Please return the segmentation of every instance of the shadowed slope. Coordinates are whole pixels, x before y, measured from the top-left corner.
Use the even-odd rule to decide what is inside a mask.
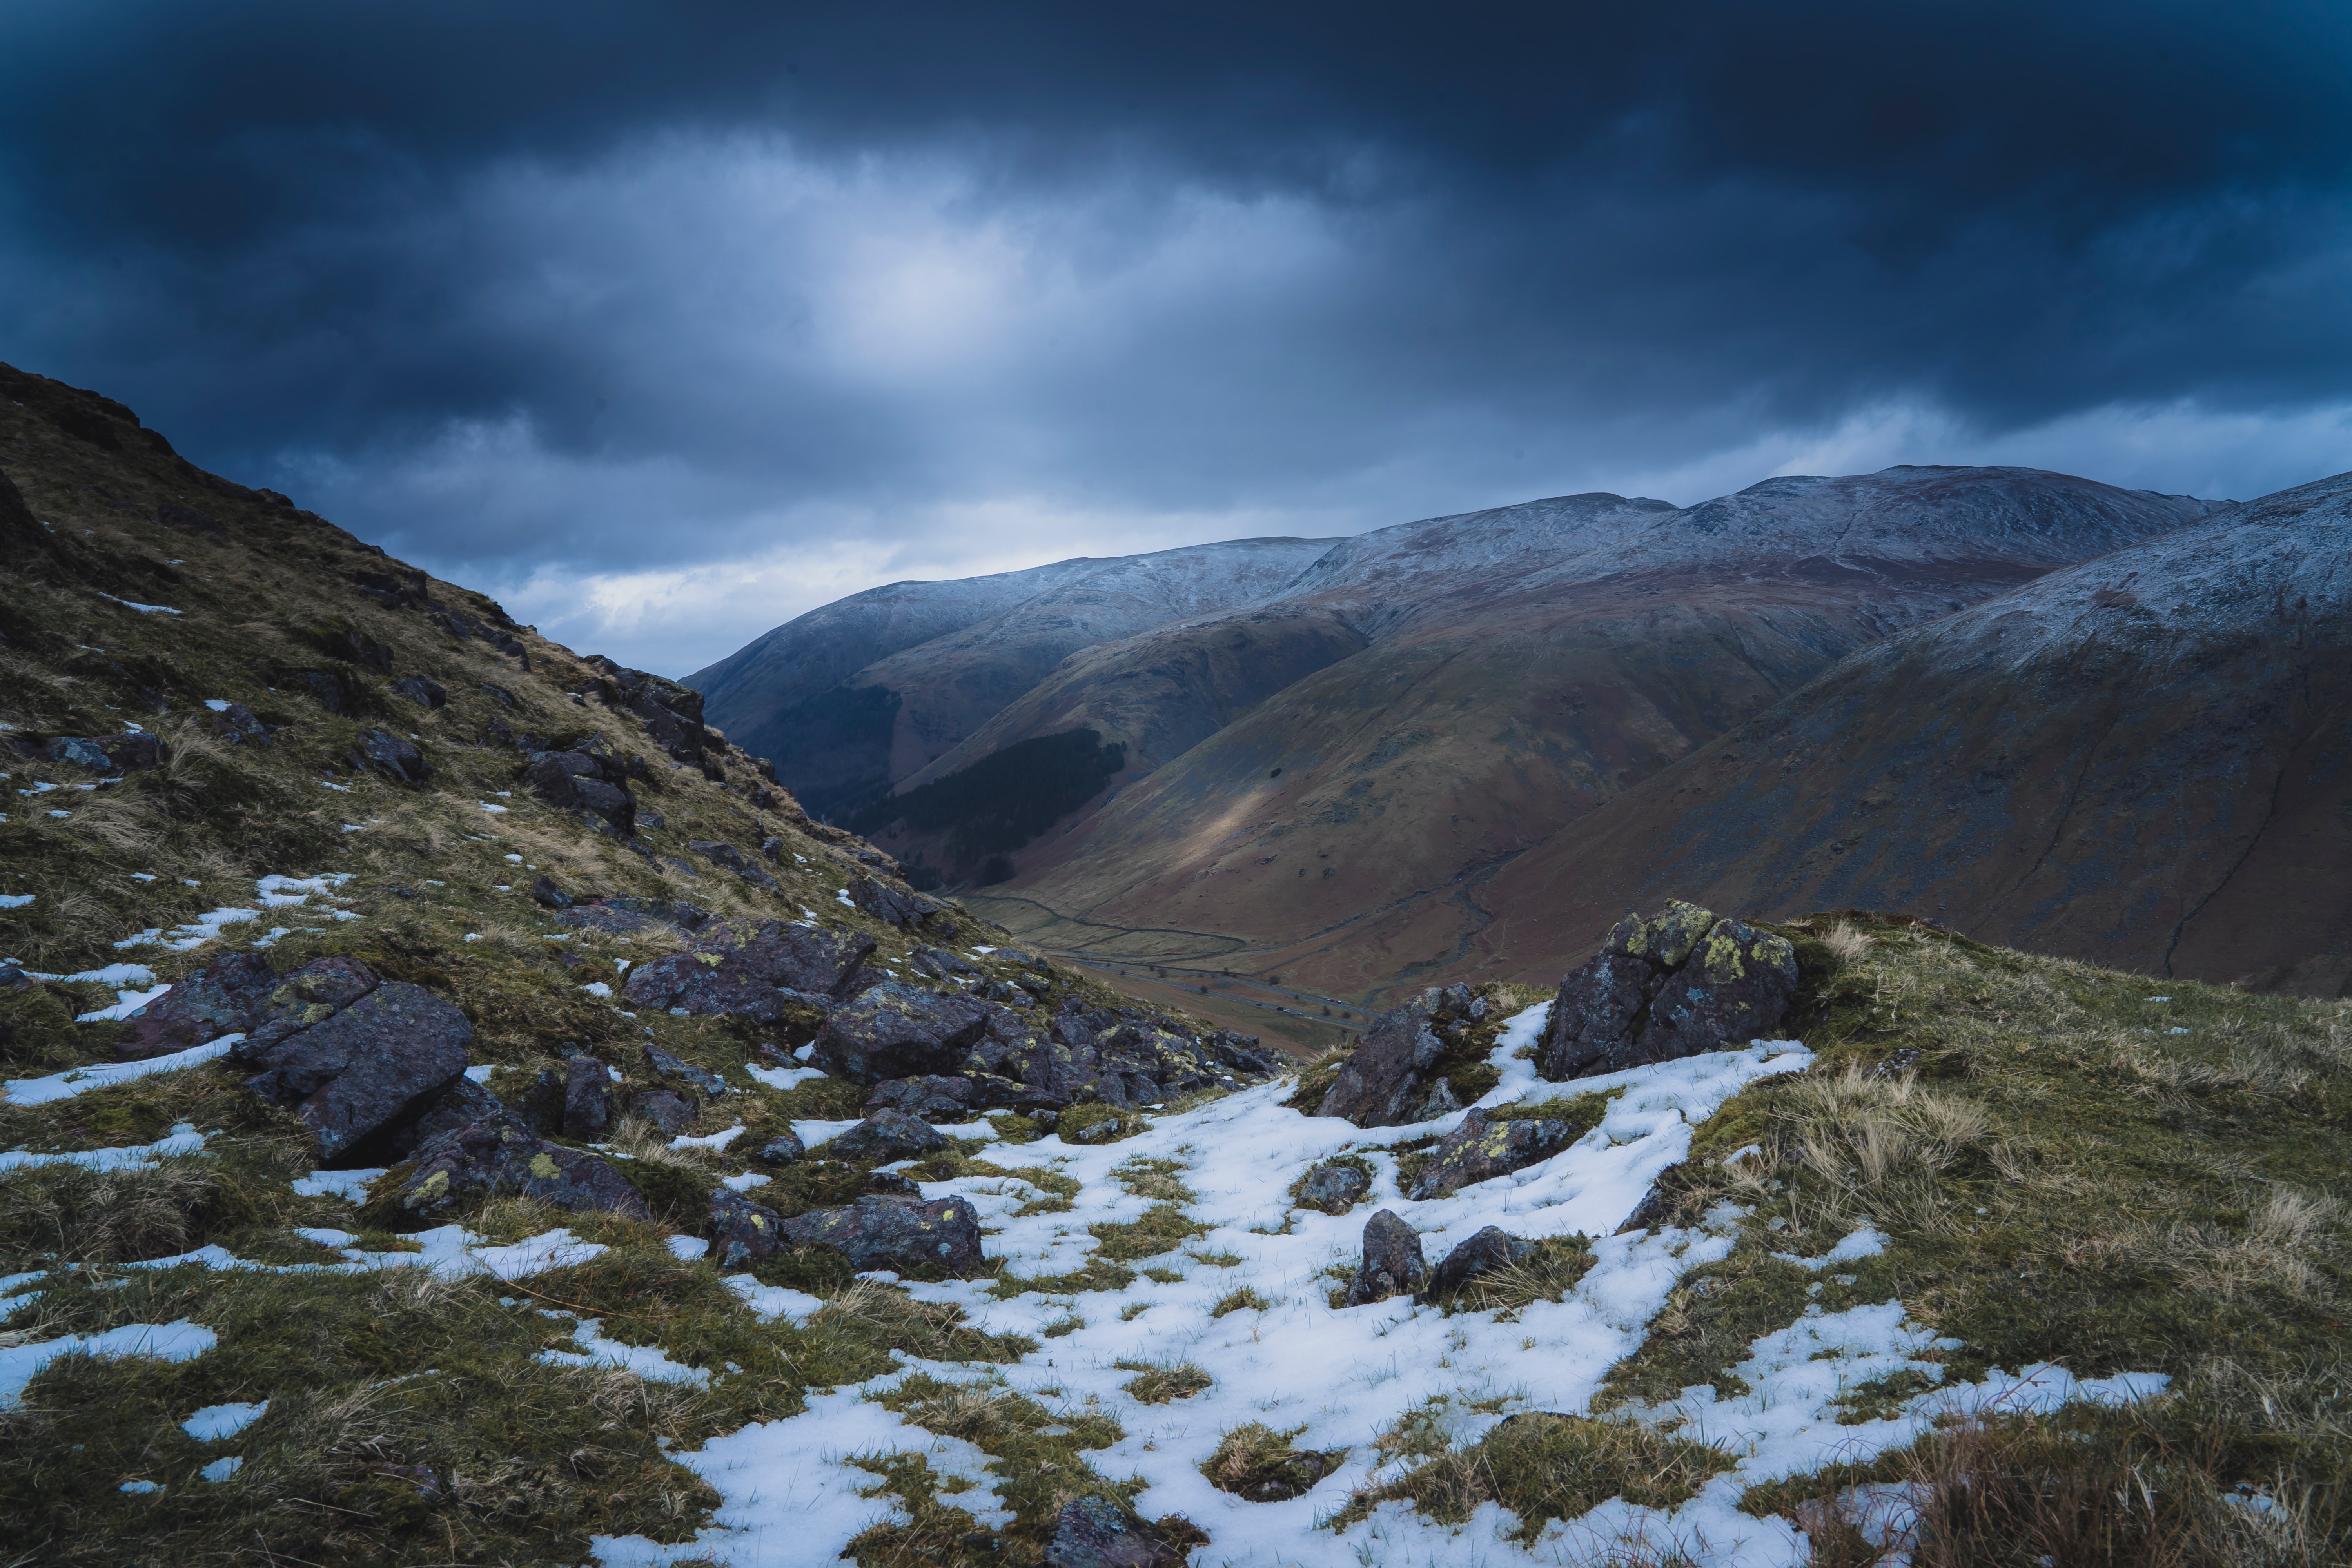
[[[2042,580],[1857,654],[1785,702],[1745,723],[1591,823],[1571,827],[1498,876],[1488,895],[1497,934],[1476,944],[1484,959],[1530,974],[1551,973],[1628,906],[1661,889],[1761,914],[1842,905],[1906,909],[1979,936],[2149,973],[2271,984],[2339,994],[2352,965],[2352,475],[2266,497]]]

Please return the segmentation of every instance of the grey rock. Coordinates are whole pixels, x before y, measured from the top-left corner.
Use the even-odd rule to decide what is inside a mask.
[[[623,989],[639,1005],[685,1010],[691,1015],[734,1016],[769,1023],[783,1016],[794,999],[779,992],[786,991],[831,999],[849,994],[865,957],[876,948],[874,939],[858,932],[814,928],[786,921],[712,920],[702,929],[692,950],[633,968]]]
[[[898,1110],[885,1108],[868,1114],[863,1121],[833,1138],[826,1146],[827,1156],[856,1162],[887,1162],[919,1157],[950,1147],[950,1141],[927,1123]]]
[[[211,716],[210,727],[214,734],[232,745],[246,744],[268,745],[273,743],[272,732],[246,704],[230,701],[226,708]]]
[[[684,1131],[694,1121],[698,1113],[693,1102],[677,1092],[659,1089],[642,1091],[632,1098],[628,1107],[630,1113],[651,1122],[666,1134],[675,1135]]]
[[[264,955],[247,952],[217,958],[200,971],[173,984],[166,994],[131,1015],[116,1050],[121,1060],[143,1059],[184,1050],[226,1034],[247,1030],[258,1016],[270,992],[277,988],[278,979]]]
[[[718,1096],[726,1092],[727,1085],[719,1075],[708,1069],[687,1062],[674,1054],[657,1047],[647,1047],[646,1053],[646,1061],[653,1070],[664,1079],[684,1083],[708,1095]]]
[[[1536,1243],[1511,1235],[1496,1226],[1488,1226],[1452,1249],[1432,1273],[1427,1293],[1433,1297],[1452,1294],[1480,1276],[1523,1263],[1537,1254]]]
[[[462,1013],[449,1002],[407,982],[384,983],[332,1016],[271,1046],[261,1058],[262,1070],[247,1080],[247,1086],[274,1101],[291,1107],[318,1140],[323,1163],[330,1164],[370,1134],[399,1117],[419,1100],[438,1092],[464,1071],[473,1030]]]
[[[1311,1167],[1300,1184],[1299,1205],[1334,1215],[1344,1215],[1370,1194],[1371,1184],[1368,1173],[1354,1165],[1325,1163]]]
[[[486,1088],[461,1075],[436,1095],[418,1103],[407,1113],[380,1130],[352,1152],[359,1165],[393,1165],[406,1161],[427,1142],[468,1126],[505,1118],[523,1126]]]
[[[561,910],[573,907],[575,901],[554,880],[551,875],[542,874],[534,880],[530,889],[530,895],[534,902],[548,909]]]
[[[1165,1540],[1159,1531],[1100,1497],[1091,1496],[1073,1500],[1062,1509],[1045,1554],[1045,1568],[1182,1568],[1188,1552]]]
[[[886,981],[831,1012],[813,1042],[812,1062],[829,1074],[868,1086],[888,1079],[952,1074],[985,1035],[990,1016],[982,1005],[961,996],[950,995],[897,981]]]
[[[422,784],[434,772],[417,747],[407,740],[377,729],[361,731],[346,752],[346,760],[356,771],[373,771],[401,784]]]
[[[613,1119],[612,1079],[606,1065],[593,1057],[578,1056],[566,1060],[561,1129],[564,1136],[589,1142],[602,1138],[607,1133]]]
[[[925,1202],[867,1194],[845,1207],[817,1210],[782,1221],[784,1236],[794,1245],[823,1245],[842,1252],[856,1270],[888,1269],[902,1273],[942,1272],[957,1278],[968,1275],[982,1267],[982,1239],[976,1209],[961,1196]]]
[[[372,1195],[372,1205],[387,1196],[411,1224],[436,1224],[500,1194],[519,1194],[571,1212],[605,1212],[645,1220],[652,1216],[642,1197],[611,1163],[593,1154],[549,1142],[509,1117],[500,1116],[443,1134],[420,1148],[394,1192]]]
[[[436,710],[446,705],[447,696],[446,689],[426,677],[412,676],[393,682],[391,688],[393,693]]]
[[[868,913],[894,926],[908,930],[917,929],[945,908],[939,901],[900,887],[895,887],[871,877],[853,878],[846,889],[852,901]]]
[[[1428,1288],[1429,1273],[1419,1235],[1391,1210],[1382,1209],[1370,1217],[1364,1229],[1361,1259],[1347,1297],[1348,1306],[1360,1305],[1399,1295],[1417,1295]]]
[[[779,1166],[794,1163],[805,1157],[807,1151],[802,1139],[793,1131],[788,1129],[761,1145],[753,1157],[758,1163]]]
[[[1351,1054],[1318,1108],[1318,1115],[1342,1117],[1362,1127],[1402,1124],[1432,1119],[1458,1108],[1458,1102],[1434,1069],[1461,1032],[1485,1014],[1484,1001],[1464,985],[1430,989],[1377,1019]]]
[[[1580,1139],[1588,1129],[1577,1122],[1556,1119],[1493,1121],[1480,1109],[1469,1110],[1460,1127],[1442,1140],[1419,1174],[1410,1196],[1418,1201],[1438,1198],[1466,1185],[1494,1178],[1553,1157]]]
[[[735,1268],[772,1255],[787,1243],[782,1219],[775,1212],[722,1186],[713,1190],[709,1205],[713,1241],[713,1256],[720,1268]]]
[[[721,841],[697,841],[688,842],[688,847],[714,863],[767,891],[779,891],[779,885],[772,876],[734,845]]]
[[[1796,995],[1799,978],[1792,947],[1783,939],[1677,900],[1653,918],[1629,914],[1613,928],[1594,958],[1563,978],[1538,1065],[1543,1077],[1568,1079],[1674,1059],[1745,1043],[1781,1025]]]
[[[925,1121],[942,1121],[960,1122],[969,1121],[982,1100],[982,1089],[970,1077],[928,1075],[904,1079],[889,1079],[876,1085],[862,1109],[867,1116],[886,1108]]]

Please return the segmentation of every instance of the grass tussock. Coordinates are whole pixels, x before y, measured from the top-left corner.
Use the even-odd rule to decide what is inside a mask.
[[[1159,1405],[1191,1396],[1213,1385],[1213,1379],[1190,1361],[1171,1363],[1160,1363],[1134,1361],[1119,1361],[1114,1364],[1119,1369],[1138,1373],[1121,1387],[1140,1404]]]
[[[1296,1448],[1293,1441],[1307,1429],[1304,1426],[1279,1432],[1256,1422],[1229,1430],[1199,1470],[1215,1488],[1256,1503],[1288,1500],[1307,1492],[1346,1459],[1346,1450],[1323,1451]]]
[[[1385,1501],[1404,1500],[1437,1522],[1459,1525],[1487,1502],[1498,1502],[1519,1516],[1518,1540],[1531,1543],[1551,1519],[1575,1520],[1612,1497],[1664,1510],[1688,1500],[1710,1476],[1730,1466],[1728,1456],[1706,1445],[1661,1434],[1639,1424],[1542,1413],[1512,1416],[1473,1445],[1431,1451],[1433,1415],[1425,1411],[1400,1425],[1408,1428],[1385,1447],[1426,1457],[1403,1475],[1358,1491],[1333,1523],[1343,1530]]]

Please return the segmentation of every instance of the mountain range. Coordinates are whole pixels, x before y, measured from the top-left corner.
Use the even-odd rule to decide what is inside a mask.
[[[1777,478],[1694,507],[1593,493],[1407,523],[1342,541],[1255,540],[953,584],[894,585],[813,612],[693,679],[717,722],[777,763],[779,777],[906,858],[967,883],[965,897],[1039,942],[1087,955],[1229,970],[1366,1001],[1430,979],[1556,973],[1633,901],[1666,889],[1766,914],[1851,897],[2119,965],[2301,988],[2339,986],[2347,911],[2320,890],[2293,896],[2294,918],[2234,921],[2232,899],[2269,909],[2273,857],[2322,868],[2292,875],[2324,889],[2346,858],[2323,800],[2297,804],[2329,772],[2330,574],[2345,543],[2322,485],[2241,507],[2021,468],[1902,467],[1865,476]],[[982,873],[980,852],[1007,840],[977,763],[1009,779],[1050,763],[1071,813]],[[2109,597],[2008,662],[1981,652],[1987,626],[2012,640],[2084,571]],[[2277,537],[2283,516],[2300,565],[2195,577],[2223,542]],[[1932,754],[1931,736],[1967,752],[1968,804],[1926,806],[1961,756]],[[2237,865],[2231,832],[2252,835],[2226,896],[2198,868]],[[1970,742],[1952,738],[1969,703],[1988,714]],[[868,645],[887,651],[820,686]],[[856,753],[856,787],[827,796]],[[860,750],[841,714],[864,715]],[[2278,820],[2258,800],[2276,782]]]

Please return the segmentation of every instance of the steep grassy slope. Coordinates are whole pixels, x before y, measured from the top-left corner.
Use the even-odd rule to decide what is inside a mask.
[[[1512,864],[1483,895],[1499,927],[1514,921],[1517,939],[1481,938],[1477,957],[1539,975],[1659,888],[1698,889],[1717,904],[1767,913],[1832,904],[1908,909],[1980,936],[2139,971],[2343,994],[2352,977],[2352,477],[2341,476],[2263,499],[2041,581],[1857,655],[1611,807]]]

